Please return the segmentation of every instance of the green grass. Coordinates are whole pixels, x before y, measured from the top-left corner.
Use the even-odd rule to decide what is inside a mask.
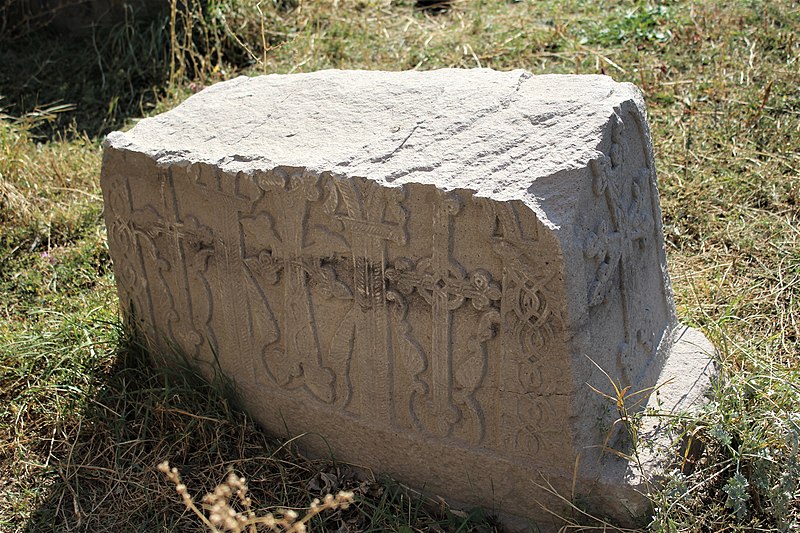
[[[128,20],[83,39],[58,37],[39,30],[0,44],[0,306],[0,530],[199,530],[155,465],[166,459],[180,466],[183,479],[195,495],[212,489],[232,469],[249,479],[252,497],[261,512],[279,506],[303,507],[324,491],[355,490],[358,504],[329,515],[319,529],[491,531],[494,522],[480,513],[455,515],[432,499],[413,496],[383,477],[360,483],[344,465],[304,459],[284,436],[264,437],[218,385],[209,385],[187,372],[152,368],[146,355],[122,335],[104,231],[98,181],[102,135],[139,117],[169,109],[201,86],[242,73],[313,71],[321,68],[426,69],[450,66],[529,69],[532,73],[603,73],[638,84],[645,92],[655,148],[670,268],[681,320],[702,329],[720,349],[721,379],[709,407],[689,422],[690,432],[706,446],[692,474],[673,474],[664,490],[653,495],[656,512],[650,528],[657,531],[786,530],[800,527],[800,60],[800,4],[791,1],[547,2],[457,1],[443,14],[415,11],[411,1],[281,1],[227,0],[208,3],[204,13],[191,1],[191,12],[149,21]]]

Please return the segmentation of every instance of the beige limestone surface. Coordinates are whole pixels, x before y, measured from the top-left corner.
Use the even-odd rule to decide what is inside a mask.
[[[613,382],[636,392],[669,381],[650,404],[670,411],[695,403],[708,378],[710,346],[702,336],[677,324],[666,264],[653,156],[642,96],[636,87],[601,76],[533,76],[527,72],[447,69],[429,72],[330,71],[236,79],[207,88],[168,113],[140,121],[131,131],[108,135],[102,175],[110,247],[125,319],[159,353],[179,352],[210,372],[217,368],[234,380],[255,419],[276,434],[314,433],[302,442],[311,451],[395,475],[400,481],[459,502],[553,527],[553,517],[535,502],[563,512],[564,503],[541,487],[547,485],[627,524],[646,514],[646,476],[603,446],[630,452],[615,405],[593,389],[610,394]]]

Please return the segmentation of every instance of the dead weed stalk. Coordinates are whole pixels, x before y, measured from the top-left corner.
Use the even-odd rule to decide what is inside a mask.
[[[186,508],[198,516],[205,526],[215,533],[222,531],[256,533],[260,525],[265,531],[293,533],[305,533],[312,518],[327,510],[347,509],[354,499],[354,493],[349,491],[340,491],[337,495],[327,494],[322,501],[315,498],[302,518],[297,511],[290,509],[279,509],[276,515],[270,512],[264,516],[257,516],[252,510],[252,504],[245,478],[239,477],[231,472],[223,483],[217,485],[213,492],[207,494],[202,498],[203,509],[208,512],[208,516],[198,508],[186,485],[182,482],[177,468],[170,466],[167,460],[157,466],[174,485]],[[231,502],[239,502],[237,506]]]

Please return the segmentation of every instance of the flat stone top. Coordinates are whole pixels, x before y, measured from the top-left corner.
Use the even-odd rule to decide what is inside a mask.
[[[630,99],[645,113],[640,93],[633,85],[616,83],[610,77],[595,75],[533,75],[521,70],[502,72],[486,69],[444,69],[424,72],[414,71],[398,72],[329,70],[305,74],[242,77],[216,84],[191,97],[171,111],[141,121],[130,131],[109,134],[106,147],[145,153],[161,164],[210,163],[230,172],[266,170],[279,166],[293,166],[350,177],[366,177],[388,186],[412,182],[430,184],[449,190],[465,188],[498,200],[531,200],[528,189],[536,178],[581,167],[601,155],[598,146],[614,107]]]

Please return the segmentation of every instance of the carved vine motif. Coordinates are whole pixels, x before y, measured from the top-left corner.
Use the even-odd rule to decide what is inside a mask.
[[[322,259],[308,258],[300,258],[288,262],[275,255],[275,250],[260,250],[259,255],[246,256],[243,260],[251,272],[259,279],[271,285],[277,285],[281,279],[281,275],[287,267],[304,273],[307,281],[314,285],[316,289],[326,298],[353,299],[352,291],[347,285],[338,279],[337,274],[332,266],[324,263]],[[242,224],[248,224],[249,220],[243,217]]]
[[[469,441],[477,443],[483,439],[485,429],[484,414],[474,395],[485,377],[487,366],[485,343],[494,336],[494,325],[500,320],[496,303],[501,297],[500,288],[487,271],[479,269],[468,274],[452,256],[450,241],[452,220],[461,208],[461,201],[456,194],[442,194],[434,212],[432,234],[432,255],[415,262],[408,258],[399,258],[386,272],[386,276],[398,293],[408,297],[415,290],[431,308],[431,344],[428,353],[419,352],[423,360],[412,359],[408,368],[417,387],[411,398],[411,412],[419,428],[431,434],[442,437],[451,436],[458,423],[460,436],[466,434]],[[475,332],[468,341],[469,357],[456,363],[453,356],[452,313],[468,300],[481,315]]]
[[[589,286],[588,303],[590,308],[597,307],[606,301],[610,292],[615,289],[620,290],[625,337],[619,348],[619,361],[637,351],[652,354],[653,336],[648,310],[644,310],[643,327],[634,331],[631,321],[633,298],[638,289],[637,284],[638,279],[633,258],[642,253],[646,246],[646,240],[654,231],[655,223],[650,207],[649,188],[651,169],[646,165],[641,168],[629,179],[622,175],[624,148],[621,140],[625,125],[620,117],[615,114],[612,125],[611,146],[609,154],[591,162],[593,195],[603,199],[609,214],[608,219],[603,218],[587,236],[584,245],[584,255],[596,265],[595,274]],[[624,376],[627,380],[625,364],[619,363]]]

